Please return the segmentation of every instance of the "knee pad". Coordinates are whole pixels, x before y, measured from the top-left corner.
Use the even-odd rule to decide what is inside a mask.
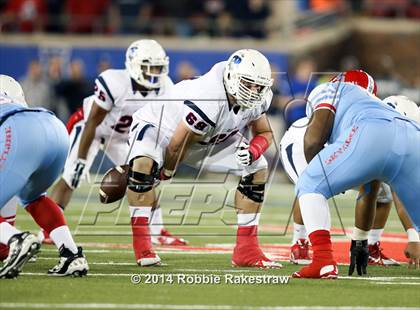
[[[251,174],[247,176],[246,176],[241,179],[237,188],[239,192],[241,192],[243,195],[257,203],[262,203],[264,198],[265,187],[265,183],[261,184],[256,184],[252,183],[254,175],[255,174]]]
[[[150,191],[153,187],[155,183],[159,176],[158,164],[154,160],[150,174],[140,173],[142,172],[137,172],[133,170],[133,161],[141,156],[132,159],[129,164],[128,180],[127,187],[131,190],[137,193],[144,193]]]

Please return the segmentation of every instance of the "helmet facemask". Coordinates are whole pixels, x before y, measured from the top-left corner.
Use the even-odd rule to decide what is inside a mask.
[[[139,85],[143,86],[148,89],[156,89],[161,87],[164,79],[168,74],[169,61],[168,57],[164,57],[166,58],[156,61],[144,60],[141,62],[132,62],[126,65],[129,72],[131,76]]]
[[[238,105],[245,109],[254,108],[259,105],[263,103],[265,96],[267,92],[271,86],[271,83],[259,83],[243,76],[240,76],[238,84],[238,90],[234,96],[237,101]]]
[[[169,58],[162,47],[155,40],[145,40],[134,41],[127,50],[125,66],[131,78],[138,84],[148,89],[157,89],[163,87],[164,79],[168,74],[169,68]]]

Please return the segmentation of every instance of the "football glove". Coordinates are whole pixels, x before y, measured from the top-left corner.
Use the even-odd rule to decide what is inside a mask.
[[[74,167],[75,167],[72,175],[71,184],[72,189],[76,189],[79,185],[81,179],[83,175],[84,170],[86,165],[86,161],[87,160],[78,158],[75,162]]]
[[[252,164],[253,160],[253,156],[249,149],[249,144],[245,143],[246,142],[241,142],[237,148],[237,150],[235,154],[238,164],[242,166],[248,166]]]
[[[350,254],[350,258],[349,275],[352,275],[356,267],[358,275],[360,276],[367,273],[366,269],[368,264],[369,253],[367,240],[352,240],[351,243]]]

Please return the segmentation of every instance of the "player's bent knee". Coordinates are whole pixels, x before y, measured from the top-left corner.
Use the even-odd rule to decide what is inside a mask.
[[[155,183],[159,176],[158,164],[150,158],[142,156],[140,156],[132,159],[129,164],[128,181],[127,185],[128,189],[134,192],[139,193],[144,193],[150,191],[153,187]]]
[[[256,180],[256,175],[259,172],[252,174],[251,174],[241,178],[241,179],[237,188],[238,191],[251,200],[257,203],[262,203],[264,199],[265,188],[266,178],[261,178],[261,181]],[[263,176],[259,175],[259,178]],[[259,171],[263,171],[265,170],[261,170]]]
[[[295,193],[298,198],[303,195],[306,194],[310,194],[315,193],[323,195],[327,199],[328,199],[335,195],[329,190],[328,183],[326,182],[319,183],[321,182],[318,179],[314,178],[309,175],[304,171],[299,178],[297,183],[295,187]]]
[[[268,170],[266,169],[261,169],[254,173],[253,174],[253,178],[252,180],[254,184],[257,184],[266,183],[268,174]]]

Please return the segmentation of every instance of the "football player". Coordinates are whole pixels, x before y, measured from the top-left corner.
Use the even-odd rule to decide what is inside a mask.
[[[87,274],[89,267],[80,247],[76,246],[61,210],[55,202],[46,196],[46,191],[60,173],[64,165],[69,143],[67,132],[63,124],[50,111],[40,108],[31,109],[26,105],[23,91],[20,85],[10,76],[0,75],[0,182],[1,186],[0,197],[0,210],[15,196],[19,198],[24,208],[41,228],[48,232],[55,244],[59,248],[60,260],[55,267],[49,270],[48,274],[55,276],[76,275],[81,276]],[[0,243],[10,248],[8,255],[0,271],[0,278],[12,278],[17,277],[26,262],[38,252],[40,248],[38,238],[28,232],[21,232],[8,221],[0,216]]]
[[[401,200],[414,224],[418,227],[420,223],[420,211],[417,207],[420,195],[417,190],[420,186],[420,167],[418,163],[420,159],[420,125],[399,113],[373,95],[370,90],[374,88],[374,81],[370,79],[366,89],[354,84],[339,79],[319,85],[309,95],[307,101],[307,116],[311,118],[304,137],[304,153],[308,166],[301,174],[296,186],[296,190],[302,215],[313,249],[313,259],[311,264],[292,274],[298,278],[336,278],[338,274],[337,265],[333,257],[330,234],[330,217],[327,199],[339,193],[356,186],[377,180],[388,183]]]
[[[257,232],[267,176],[267,162],[262,155],[272,142],[273,136],[266,114],[272,99],[272,82],[270,65],[266,57],[256,50],[244,49],[233,53],[228,60],[215,64],[210,71],[197,79],[183,81],[175,85],[168,94],[167,99],[157,104],[149,104],[135,114],[130,136],[131,150],[127,196],[129,201],[133,236],[133,246],[137,262],[141,266],[160,264],[160,257],[152,250],[147,225],[151,212],[151,207],[156,198],[154,187],[156,179],[167,180],[173,176],[178,161],[203,170],[222,173],[232,172],[241,177],[235,196],[238,225],[236,245],[233,252],[232,264],[236,266],[247,266],[265,268],[277,268],[282,266],[267,258],[259,247]],[[241,132],[247,125],[251,128],[253,138],[249,141],[242,136]]]
[[[376,212],[372,228],[367,236],[369,252],[369,265],[382,265],[386,266],[395,265],[399,265],[399,263],[393,259],[388,257],[384,254],[380,245],[380,239],[392,205],[392,195],[390,187],[386,183],[381,183],[380,188],[376,202]],[[307,163],[303,154],[303,142],[304,136],[309,119],[303,118],[294,123],[287,131],[283,137],[280,144],[281,152],[281,157],[286,173],[295,185],[299,176],[306,167]],[[309,264],[311,260],[309,253],[309,243],[297,200],[294,200],[293,213],[294,226],[290,260],[296,264]],[[393,96],[382,100],[386,103],[393,106],[401,114],[407,116],[413,119],[418,118],[419,109],[415,103],[403,96]],[[413,233],[414,227],[401,205],[396,202],[395,205],[399,216],[408,236],[408,242],[415,242],[415,237],[417,233]],[[356,208],[368,208],[368,206],[361,206],[367,199],[363,196],[371,193],[365,193],[363,186],[360,190],[359,197]],[[362,71],[359,71],[361,75],[367,74]],[[355,227],[360,227],[357,222]],[[373,196],[372,200],[376,200]]]
[[[129,129],[132,123],[132,114],[147,103],[156,101],[174,85],[168,75],[169,65],[169,59],[161,45],[154,40],[143,39],[133,42],[126,51],[125,69],[109,69],[100,74],[95,82],[95,91],[94,95],[85,99],[83,105],[83,110],[79,110],[71,117],[67,127],[70,133],[70,149],[62,177],[53,188],[51,196],[63,209],[67,206],[75,189],[79,186],[81,180],[85,178],[100,148],[103,147],[105,152],[115,165],[121,165],[126,163],[129,150],[127,142]],[[152,220],[150,224],[154,243],[165,245],[186,245],[186,240],[173,236],[163,227],[162,212],[158,205],[154,210]]]

